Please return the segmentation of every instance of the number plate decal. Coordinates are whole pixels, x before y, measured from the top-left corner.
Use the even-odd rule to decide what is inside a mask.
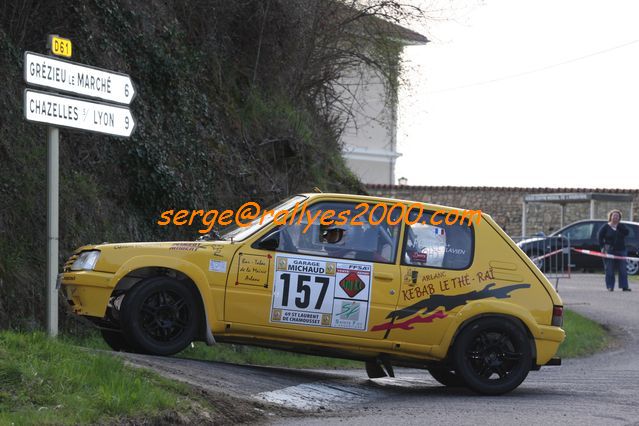
[[[372,263],[353,261],[342,259],[325,259],[305,256],[277,255],[275,259],[275,270],[273,284],[273,292],[270,322],[366,331],[368,322],[373,268]]]

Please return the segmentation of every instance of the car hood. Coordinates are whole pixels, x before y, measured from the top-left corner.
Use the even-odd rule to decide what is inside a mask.
[[[519,241],[517,244],[517,246],[521,247],[524,245],[541,241],[545,240],[548,237],[532,237],[534,238],[530,238],[523,240]]]
[[[181,258],[193,262],[205,264],[207,259],[230,260],[240,244],[227,241],[174,241],[167,242],[120,243],[91,245],[80,247],[74,254],[89,250],[99,250],[101,254],[95,268],[96,271],[107,272],[115,272],[125,263],[134,257],[143,256],[156,256],[161,264],[161,257]]]

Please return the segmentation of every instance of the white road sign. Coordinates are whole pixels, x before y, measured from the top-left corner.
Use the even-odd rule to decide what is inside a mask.
[[[128,108],[105,104],[97,102],[87,101],[71,97],[33,90],[25,89],[24,94],[24,113],[27,120],[59,126],[96,132],[125,137],[129,137],[136,125]]]
[[[25,52],[24,63],[24,76],[26,83],[57,90],[123,104],[130,104],[136,92],[133,83],[128,75],[76,63],[31,52]]]

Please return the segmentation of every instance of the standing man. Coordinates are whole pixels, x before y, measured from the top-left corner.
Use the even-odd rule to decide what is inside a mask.
[[[629,230],[620,222],[622,213],[618,210],[611,210],[608,215],[608,223],[603,225],[598,233],[598,240],[602,252],[612,255],[626,257],[627,253],[625,242],[625,237],[629,234]],[[619,270],[619,287],[624,291],[632,291],[628,286],[626,263],[626,259],[620,259],[604,258],[605,272],[605,279],[607,290],[613,292],[615,281],[615,269]]]

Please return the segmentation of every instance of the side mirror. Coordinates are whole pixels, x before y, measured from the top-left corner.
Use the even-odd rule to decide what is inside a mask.
[[[539,237],[545,237],[545,236],[544,232],[539,232],[535,234],[534,235],[534,236]]]
[[[339,243],[343,238],[344,234],[344,230],[340,228],[328,228],[323,230],[320,237],[322,243],[327,243],[332,244]]]

